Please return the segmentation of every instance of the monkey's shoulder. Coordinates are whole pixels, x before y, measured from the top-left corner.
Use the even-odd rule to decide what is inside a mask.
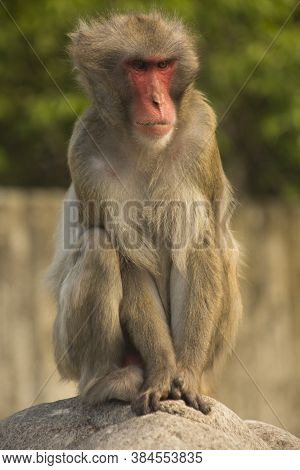
[[[76,179],[76,175],[90,179],[96,182],[101,182],[101,175],[106,178],[110,175],[113,176],[112,170],[115,166],[114,162],[110,161],[115,152],[113,152],[111,146],[107,144],[107,133],[105,130],[105,125],[99,117],[93,108],[88,108],[76,122],[73,131],[69,144],[68,151],[68,161],[71,173],[72,179]]]
[[[101,122],[94,109],[90,107],[80,116],[75,123],[69,144],[69,154],[80,154],[84,152],[85,156],[90,151],[94,151],[99,145],[98,143],[99,139],[103,133],[103,125],[101,125]]]
[[[217,120],[215,112],[209,101],[205,95],[200,91],[194,88],[192,88],[188,93],[186,98],[183,102],[183,110],[189,121],[195,124],[200,124],[204,125],[213,132],[215,131],[217,124]]]

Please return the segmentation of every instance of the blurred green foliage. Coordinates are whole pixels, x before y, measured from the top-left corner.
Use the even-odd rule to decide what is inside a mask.
[[[300,9],[296,10],[280,32],[281,27],[296,4],[295,0],[175,0],[158,3],[161,9],[178,13],[199,35],[199,44],[202,66],[197,85],[205,92],[216,111],[219,119],[218,137],[225,168],[229,177],[240,192],[257,197],[297,198],[300,194]],[[130,11],[147,11],[153,6],[153,2],[142,1],[70,0],[0,0],[0,180],[2,184],[33,186],[68,185],[69,177],[66,162],[66,149],[75,119],[74,110],[79,114],[88,103],[74,79],[71,66],[65,51],[67,40],[66,33],[73,29],[79,16],[85,17],[113,10]]]

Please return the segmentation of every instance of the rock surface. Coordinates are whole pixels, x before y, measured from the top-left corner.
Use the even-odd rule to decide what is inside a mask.
[[[211,398],[206,398],[213,410],[206,416],[188,407],[181,401],[167,401],[162,403],[161,410],[153,414],[140,417],[135,416],[128,405],[114,402],[95,407],[87,406],[76,397],[74,398],[39,405],[23,410],[0,422],[0,449],[7,449],[194,449],[300,449],[300,440],[288,432],[274,426],[256,421],[243,421],[235,413],[219,402]]]

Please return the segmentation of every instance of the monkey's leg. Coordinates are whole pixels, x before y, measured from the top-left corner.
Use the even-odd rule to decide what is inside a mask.
[[[69,271],[62,283],[59,295],[59,310],[54,329],[54,340],[57,365],[63,376],[79,380],[79,390],[83,399],[92,402],[100,402],[112,398],[131,400],[137,393],[142,381],[142,374],[140,369],[130,366],[120,369],[124,356],[124,342],[119,317],[119,308],[122,295],[122,287],[118,254],[108,243],[105,232],[100,229],[91,229],[85,231],[78,241],[79,247],[69,260]]]
[[[174,265],[172,266],[170,283],[171,311],[171,326],[177,360],[178,375],[174,382],[173,394],[174,398],[182,397],[188,405],[200,410],[205,414],[209,413],[209,408],[204,402],[201,396],[201,378],[207,364],[210,350],[211,341],[220,316],[222,299],[222,263],[217,251],[211,248],[190,251],[187,258],[187,273],[185,278]]]
[[[140,395],[133,401],[132,406],[133,410],[138,414],[145,414],[158,409],[160,400],[168,397],[175,376],[176,366],[175,355],[168,325],[166,319],[164,308],[155,283],[151,275],[145,271],[136,267],[131,264],[127,264],[122,268],[123,296],[121,315],[121,320],[133,344],[140,354],[144,363],[145,369],[145,380]]]
[[[130,365],[125,367],[115,367],[106,374],[101,371],[99,376],[95,375],[92,379],[88,380],[85,385],[81,393],[83,400],[93,404],[100,403],[113,399],[130,402],[136,398],[143,382],[143,373],[141,367]]]

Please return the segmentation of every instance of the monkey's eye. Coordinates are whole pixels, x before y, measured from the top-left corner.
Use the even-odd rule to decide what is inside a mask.
[[[132,63],[132,67],[136,70],[146,70],[147,66],[146,62],[142,60],[134,60]]]
[[[169,64],[169,62],[165,60],[166,61],[161,61],[157,63],[157,67],[161,69],[163,69],[167,68],[167,67]]]

